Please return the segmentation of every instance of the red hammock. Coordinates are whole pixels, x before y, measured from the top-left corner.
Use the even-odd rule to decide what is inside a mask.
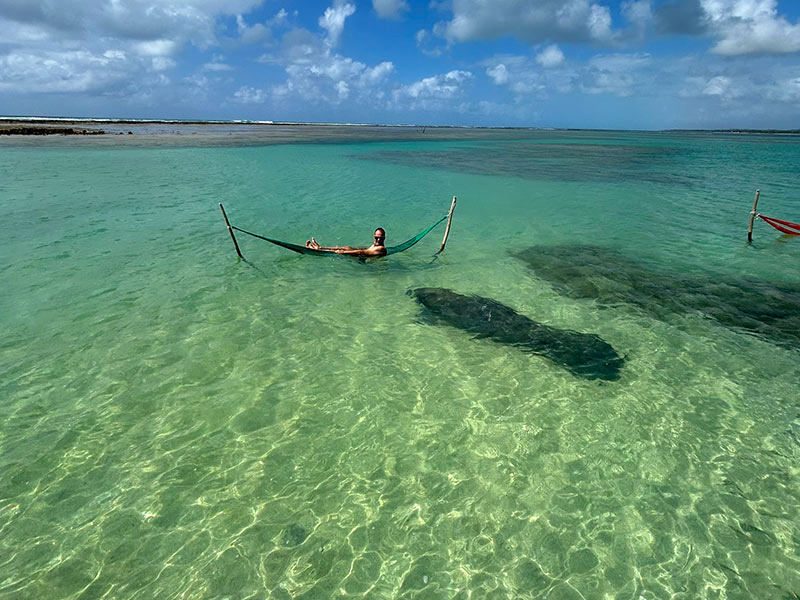
[[[764,221],[778,230],[789,235],[800,235],[800,224],[798,224],[782,220],[773,218],[758,214],[757,217]]]

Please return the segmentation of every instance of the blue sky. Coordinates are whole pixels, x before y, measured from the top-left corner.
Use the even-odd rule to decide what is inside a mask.
[[[355,0],[68,0],[0,0],[0,114],[130,118],[230,119],[497,126],[660,129],[671,128],[800,128],[800,3],[796,0]]]

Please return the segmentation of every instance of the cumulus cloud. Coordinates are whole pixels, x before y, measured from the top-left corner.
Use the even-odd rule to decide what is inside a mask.
[[[797,84],[800,79],[800,70],[793,61],[767,56],[752,56],[741,58],[735,62],[722,58],[687,59],[682,81],[676,87],[678,96],[682,98],[713,100],[728,104],[737,100],[744,100],[743,105],[763,106],[771,103],[796,103],[800,101]]]
[[[283,25],[287,22],[288,12],[284,9],[280,9],[275,16],[263,23],[256,23],[253,25],[248,25],[243,15],[238,14],[236,18],[237,26],[237,31],[240,41],[246,44],[252,44],[266,42],[272,39],[272,31],[276,26]]]
[[[64,92],[70,93],[83,92],[93,93],[125,80],[124,59],[80,50],[54,53],[46,52],[33,53],[15,52],[0,57],[0,91],[8,92],[17,91],[21,88],[29,92],[45,93]]]
[[[537,43],[546,41],[563,42],[586,42],[598,44],[609,44],[614,42],[621,32],[612,28],[611,12],[608,6],[588,0],[540,0],[534,4],[527,0],[452,0],[452,19],[443,24],[441,33],[450,43],[494,39],[506,36],[513,36],[526,42]],[[640,19],[644,18],[646,2],[631,2],[627,15]]]
[[[780,54],[800,51],[800,24],[791,22],[778,12],[778,0],[669,0],[656,9],[653,16],[656,30],[663,35],[680,35],[707,36],[716,41],[711,52],[723,55],[765,54]]]
[[[784,17],[779,15],[777,9],[777,0],[701,0],[701,6],[705,14],[708,29],[718,41],[711,51],[724,55],[737,55],[755,53],[788,53],[800,51],[800,24],[792,24]]]
[[[549,45],[542,50],[536,57],[536,61],[543,67],[548,68],[552,68],[560,65],[564,62],[565,58],[563,53],[557,45]]]
[[[719,96],[728,95],[732,82],[730,78],[725,76],[720,75],[713,78],[707,82],[702,92],[704,95],[715,96]]]
[[[630,28],[627,34],[629,38],[637,40],[642,40],[653,21],[653,13],[650,0],[630,0],[621,4],[621,12],[630,24]]]
[[[395,69],[391,62],[385,61],[374,67],[369,67],[365,64],[347,57],[336,55],[319,56],[313,61],[295,62],[286,66],[287,80],[273,89],[277,98],[297,97],[311,103],[325,102],[335,104],[351,97],[352,92],[362,93],[362,99],[367,99],[376,95],[375,88]]]
[[[324,33],[320,35],[298,28],[289,31],[281,39],[277,53],[262,56],[260,61],[282,66],[286,73],[286,80],[282,83],[272,87],[272,92],[277,101],[287,101],[292,97],[311,104],[337,105],[347,100],[372,103],[385,95],[380,88],[394,70],[394,65],[387,60],[372,66],[337,53],[333,50],[344,30],[346,19],[356,11],[354,5],[338,2],[326,10],[318,22]]]
[[[638,93],[646,94],[653,81],[654,76],[650,71],[652,59],[648,54],[608,54],[596,55],[583,64],[567,62],[557,47],[547,47],[534,57],[528,57],[507,55],[495,57],[485,62],[487,66],[486,72],[494,84],[507,87],[518,100],[532,96],[543,98],[551,97],[555,94],[568,94],[579,93],[592,95],[603,94],[625,97]]]
[[[243,13],[260,4],[260,0],[73,0],[66,5],[47,0],[1,0],[0,5],[0,30],[4,32],[1,47],[0,79],[6,91],[18,94],[59,92],[90,93],[97,95],[131,94],[141,98],[149,97],[143,90],[148,85],[161,87],[171,83],[165,73],[177,66],[176,57],[188,42],[202,49],[216,42],[216,24],[219,16]],[[29,65],[22,71],[18,66]]]
[[[327,43],[332,48],[337,46],[344,28],[345,19],[355,13],[355,5],[338,1],[332,6],[327,8],[324,14],[319,19],[319,25],[327,31]]]
[[[131,46],[134,50],[134,51],[143,56],[149,56],[154,57],[171,55],[176,51],[177,45],[175,41],[167,39],[157,39],[155,40],[151,40],[139,42],[134,42]]]
[[[487,74],[492,80],[495,85],[504,85],[508,83],[509,79],[509,74],[508,69],[504,63],[499,63],[486,69]]]
[[[464,95],[466,85],[473,79],[473,75],[470,71],[458,70],[453,70],[446,73],[428,77],[398,88],[393,91],[392,96],[395,108],[405,108],[413,110],[438,110],[448,106],[463,111],[465,106],[452,105],[451,101]]]
[[[495,85],[507,87],[514,95],[518,101],[532,95],[541,96],[546,95],[547,91],[567,91],[571,89],[574,76],[570,69],[543,69],[537,60],[530,57],[510,55],[500,55],[487,60],[483,64],[487,66],[486,73]]]
[[[646,70],[652,62],[649,54],[611,54],[593,57],[589,62],[585,70],[581,88],[584,93],[595,94],[609,94],[621,97],[630,96],[643,90],[643,84],[648,80],[644,76]]]
[[[268,95],[264,90],[246,86],[242,86],[234,93],[233,97],[234,101],[243,104],[259,104],[263,103],[267,100]]]
[[[373,8],[378,16],[383,19],[396,20],[402,18],[403,14],[409,10],[409,6],[405,0],[372,0]]]
[[[169,38],[178,42],[191,41],[199,46],[212,44],[215,38],[214,30],[217,16],[243,13],[261,4],[260,0],[71,0],[67,6],[48,0],[0,1],[0,17],[15,22],[40,28],[55,40],[70,37],[77,39],[89,39],[97,35],[108,38],[146,40]]]

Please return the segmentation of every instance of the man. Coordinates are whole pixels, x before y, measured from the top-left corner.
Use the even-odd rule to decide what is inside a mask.
[[[359,247],[343,246],[325,247],[317,243],[313,237],[306,242],[306,247],[341,254],[359,257],[377,257],[387,255],[387,250],[385,246],[385,229],[378,227],[374,233],[374,243],[368,247]]]

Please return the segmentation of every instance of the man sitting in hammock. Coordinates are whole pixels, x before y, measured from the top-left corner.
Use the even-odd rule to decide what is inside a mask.
[[[334,246],[332,247],[320,246],[313,237],[305,243],[306,247],[318,250],[332,252],[332,253],[348,255],[360,257],[377,257],[387,255],[387,250],[385,246],[385,229],[378,227],[374,233],[374,243],[368,247]]]

